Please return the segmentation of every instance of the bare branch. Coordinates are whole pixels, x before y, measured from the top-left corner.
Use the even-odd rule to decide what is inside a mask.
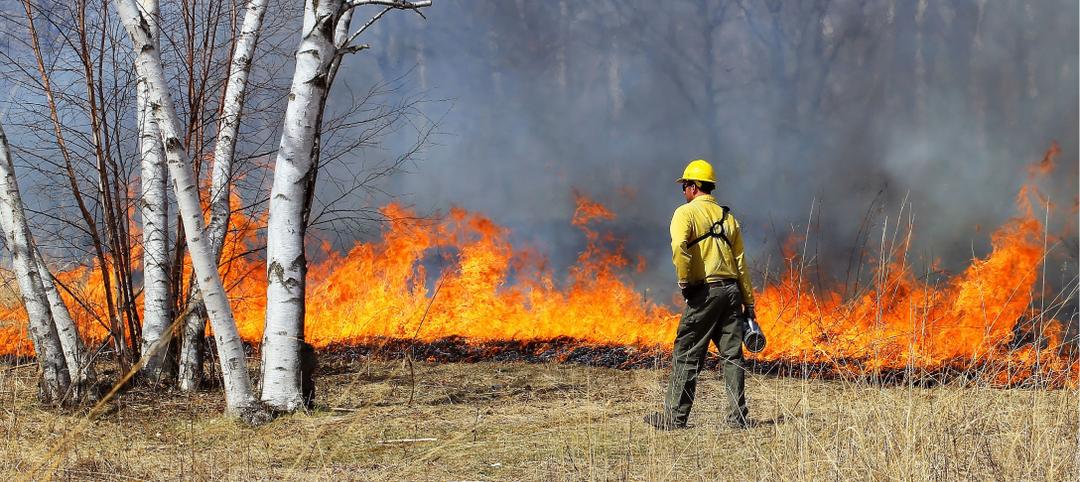
[[[353,53],[370,47],[365,45],[356,46],[361,48],[350,47],[350,45],[356,38],[393,8],[388,6],[370,19],[347,39],[344,43],[339,46],[343,53]]]
[[[346,3],[349,8],[353,8],[365,5],[382,5],[390,8],[406,10],[432,6],[432,1],[430,0],[411,1],[401,0],[351,0]]]

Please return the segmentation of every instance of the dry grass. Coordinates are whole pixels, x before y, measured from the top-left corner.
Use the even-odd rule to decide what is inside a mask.
[[[221,417],[222,403],[218,393],[152,395],[135,391],[124,394],[111,412],[86,426],[60,456],[55,476],[64,479],[172,479],[544,480],[602,480],[895,479],[1060,480],[1077,478],[1078,399],[1076,390],[1044,391],[949,387],[876,387],[864,384],[756,376],[747,378],[752,415],[759,425],[743,432],[721,426],[722,382],[713,371],[701,385],[691,429],[658,434],[639,420],[661,402],[665,370],[618,370],[566,365],[485,363],[471,364],[416,364],[415,383],[403,363],[362,360],[330,368],[319,378],[320,406],[314,413],[285,416],[263,427],[249,428]],[[62,414],[35,405],[33,368],[0,368],[0,460],[3,479],[32,476],[61,438],[79,425],[84,412]],[[435,441],[392,442],[400,439],[431,439]]]

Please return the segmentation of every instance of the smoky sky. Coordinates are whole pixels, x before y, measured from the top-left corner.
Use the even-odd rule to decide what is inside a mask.
[[[1071,1],[899,0],[734,1],[730,0],[609,1],[438,0],[421,15],[396,11],[381,18],[360,40],[371,47],[345,59],[332,91],[328,120],[355,109],[354,120],[378,111],[356,105],[373,87],[381,92],[369,102],[411,106],[412,117],[374,140],[337,154],[319,175],[319,200],[333,199],[361,174],[408,150],[425,125],[438,124],[405,171],[377,180],[375,187],[337,207],[365,210],[395,199],[426,215],[444,214],[454,205],[481,213],[509,229],[511,242],[545,253],[554,269],[563,273],[585,246],[585,236],[570,224],[576,192],[606,204],[618,219],[596,226],[624,240],[627,255],[647,261],[646,271],[631,275],[635,284],[664,302],[673,292],[668,229],[671,213],[684,200],[674,180],[691,159],[706,158],[718,169],[717,199],[730,207],[742,225],[756,285],[782,268],[781,245],[793,236],[805,236],[806,264],[818,282],[852,284],[879,252],[883,237],[912,228],[910,260],[918,273],[937,259],[945,277],[990,251],[989,233],[1016,213],[1014,198],[1031,165],[1057,140],[1062,150],[1055,173],[1039,185],[1054,204],[1050,231],[1059,233],[1073,219],[1047,271],[1065,280],[1076,275],[1078,5]],[[267,166],[277,143],[299,26],[298,6],[284,3],[271,10],[251,77],[260,85],[251,91],[239,151]],[[238,179],[240,194],[257,215],[272,173],[255,168]],[[33,137],[12,122],[8,133],[21,149],[51,149],[48,136]],[[378,236],[378,229],[345,229],[333,237],[338,248]],[[328,145],[347,145],[358,130],[343,129]],[[47,122],[13,108],[6,119]],[[16,104],[41,97],[25,88],[14,95]],[[379,11],[360,8],[354,26]],[[116,104],[130,125],[133,107]],[[167,70],[180,64],[166,48]],[[4,43],[5,52],[18,54],[15,43]],[[0,0],[13,13],[18,5]]]
[[[606,204],[619,218],[600,226],[625,239],[628,253],[645,256],[649,268],[635,279],[640,286],[669,291],[672,279],[667,229],[672,210],[683,201],[675,179],[689,160],[704,157],[719,170],[717,196],[742,222],[757,285],[766,271],[779,268],[780,245],[791,236],[809,233],[808,258],[824,281],[845,281],[854,261],[874,254],[884,230],[913,227],[911,259],[917,267],[939,259],[946,273],[989,251],[989,232],[1015,213],[1014,198],[1031,164],[1056,140],[1062,149],[1054,176],[1040,184],[1055,204],[1057,220],[1074,217],[1077,189],[1077,4],[1069,1],[888,1],[752,2],[714,1],[544,2],[471,0],[466,2],[438,2],[424,14],[386,17],[367,40],[373,48],[350,60],[335,95],[403,75],[410,91],[438,101],[428,106],[440,132],[408,174],[393,177],[388,190],[423,213],[439,213],[454,205],[481,212],[512,231],[512,240],[541,248],[558,268],[570,264],[585,241],[571,224],[575,190]],[[1074,274],[1075,252],[1058,262]]]

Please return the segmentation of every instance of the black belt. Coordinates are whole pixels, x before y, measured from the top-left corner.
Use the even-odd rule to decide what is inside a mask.
[[[729,278],[716,281],[710,282],[699,283],[688,286],[692,288],[698,287],[717,286],[724,286],[733,284],[737,284],[737,279]]]

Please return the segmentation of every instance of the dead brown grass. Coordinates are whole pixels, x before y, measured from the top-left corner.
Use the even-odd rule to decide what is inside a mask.
[[[722,383],[712,371],[701,385],[691,429],[659,434],[641,422],[641,416],[659,405],[667,373],[662,370],[619,370],[565,365],[485,363],[471,364],[416,364],[414,379],[403,363],[359,360],[328,368],[319,380],[319,408],[312,413],[287,416],[255,429],[221,417],[223,404],[219,393],[157,395],[139,391],[125,392],[107,414],[87,425],[60,456],[54,477],[78,480],[240,479],[369,480],[653,480],[855,479],[892,480],[956,479],[1047,480],[1075,479],[1077,471],[1078,396],[1075,390],[1043,391],[956,387],[878,387],[865,384],[751,376],[747,382],[755,428],[738,432],[721,426]],[[33,367],[0,368],[0,477],[8,478],[46,475],[36,471],[65,434],[78,427],[86,412],[59,412],[36,405]]]

